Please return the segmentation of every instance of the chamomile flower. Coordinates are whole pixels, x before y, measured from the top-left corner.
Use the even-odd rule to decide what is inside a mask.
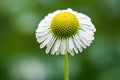
[[[89,17],[82,13],[78,13],[78,12],[71,10],[73,9],[68,8],[67,10],[58,10],[52,13],[50,13],[42,20],[40,22],[36,31],[36,34],[37,42],[40,43],[40,48],[42,48],[46,47],[46,52],[47,54],[50,53],[53,55],[55,54],[57,55],[62,54],[62,55],[66,54],[66,52],[70,53],[71,55],[78,54],[78,53],[83,51],[83,48],[87,48],[85,47],[90,46],[90,42],[91,44],[93,39],[94,41],[94,33],[96,30]]]

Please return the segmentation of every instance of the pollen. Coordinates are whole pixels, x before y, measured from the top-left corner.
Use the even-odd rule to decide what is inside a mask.
[[[50,25],[50,28],[54,36],[58,37],[59,38],[67,38],[76,34],[78,31],[80,27],[80,23],[77,18],[73,13],[67,12],[61,12],[59,13],[54,16]]]

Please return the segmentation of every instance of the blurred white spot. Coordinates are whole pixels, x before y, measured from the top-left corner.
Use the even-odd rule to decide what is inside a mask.
[[[13,65],[15,66],[12,66],[10,71],[11,75],[13,78],[14,79],[21,79],[22,78],[26,80],[45,80],[45,78],[47,74],[47,70],[45,66],[45,65],[40,62],[36,60],[21,60],[23,61],[19,61],[15,64]]]
[[[40,16],[39,18],[38,14],[31,12],[26,12],[24,13],[23,13],[19,15],[14,19],[13,23],[17,23],[15,24],[15,28],[19,31],[24,34],[24,33],[27,34],[33,34],[34,33],[36,28],[37,28],[38,23]]]
[[[1,2],[0,2],[2,6],[2,8],[8,11],[9,12],[14,16],[16,16],[16,14],[20,14],[18,13],[25,11],[23,10],[27,10],[29,9],[32,10],[30,8],[36,6],[35,1],[27,0],[9,0],[11,1],[7,0],[1,0]]]

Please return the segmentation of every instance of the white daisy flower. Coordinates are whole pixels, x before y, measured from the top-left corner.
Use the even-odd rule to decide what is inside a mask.
[[[76,53],[77,55],[78,53],[83,51],[83,48],[87,48],[85,47],[90,46],[90,42],[91,44],[93,39],[94,41],[94,33],[96,30],[93,24],[92,23],[90,18],[84,14],[80,13],[77,12],[72,10],[73,9],[68,8],[67,10],[58,10],[52,13],[50,13],[42,20],[40,22],[36,31],[36,34],[37,42],[40,43],[40,48],[44,48],[46,45],[46,52],[47,54],[50,53],[53,55],[55,54],[57,55],[62,54],[62,55],[66,54],[66,52],[70,53],[72,56]]]

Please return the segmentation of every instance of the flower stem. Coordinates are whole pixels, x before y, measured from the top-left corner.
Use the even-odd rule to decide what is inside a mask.
[[[64,80],[69,80],[69,74],[68,61],[68,54],[67,52],[64,56]]]

